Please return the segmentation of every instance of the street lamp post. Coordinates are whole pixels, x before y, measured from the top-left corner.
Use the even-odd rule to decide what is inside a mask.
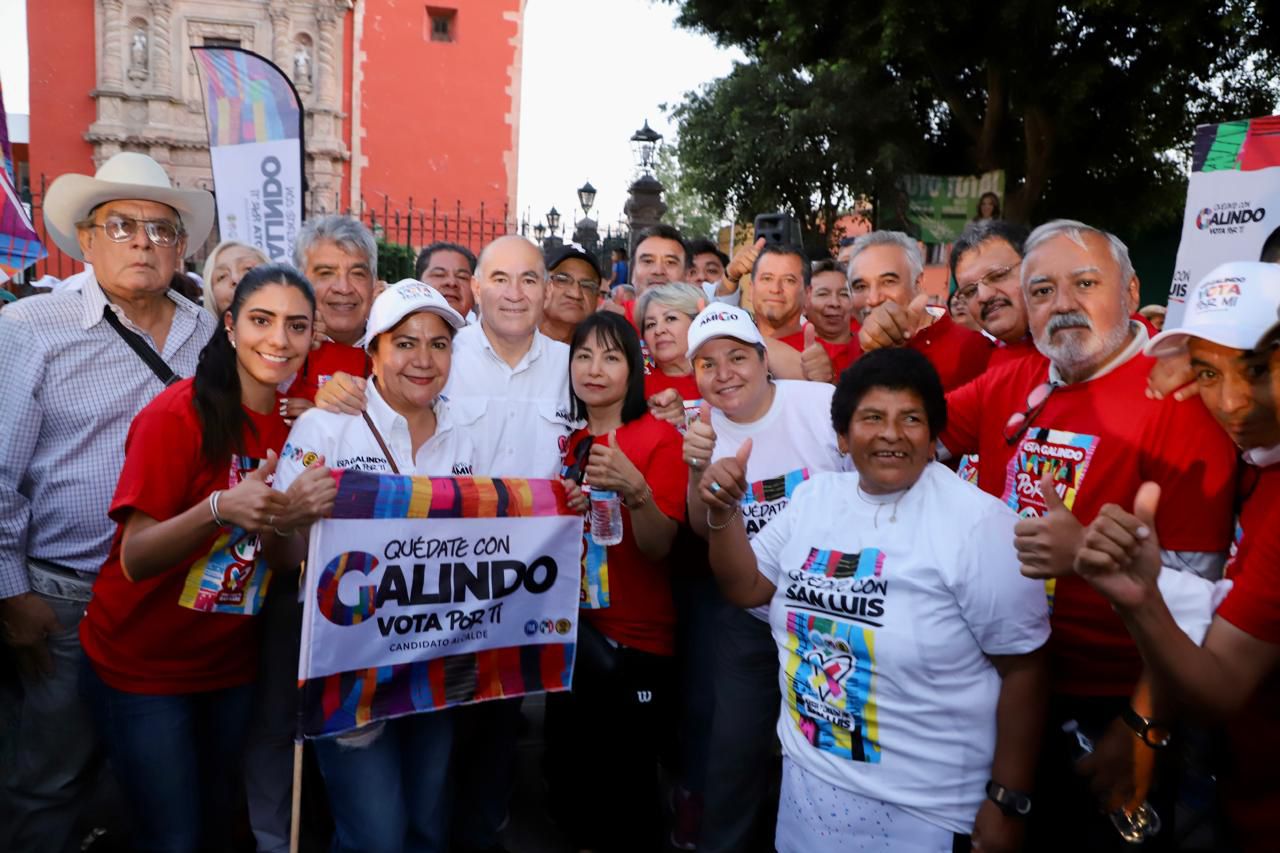
[[[634,158],[640,174],[628,189],[629,197],[624,207],[632,239],[643,229],[659,223],[668,208],[661,198],[664,188],[652,173],[663,136],[649,127],[646,119],[642,128],[634,133],[630,140]]]
[[[560,229],[561,215],[553,205],[546,215],[547,236],[543,244],[544,250],[550,250],[563,245],[563,240],[559,237]]]
[[[599,242],[598,224],[588,215],[593,204],[597,191],[588,181],[576,191],[584,215],[582,220],[576,223],[572,238],[574,242],[581,246],[589,253],[595,253]]]

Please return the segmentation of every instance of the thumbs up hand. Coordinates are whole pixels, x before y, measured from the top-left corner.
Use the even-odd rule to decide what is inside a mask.
[[[1055,469],[1047,466],[1040,480],[1040,490],[1047,509],[1042,516],[1022,519],[1015,526],[1015,546],[1021,565],[1021,573],[1028,578],[1044,579],[1060,577],[1071,573],[1083,537],[1084,529],[1063,502],[1056,489]]]
[[[690,477],[695,480],[702,476],[703,471],[709,463],[715,449],[716,435],[711,425],[711,407],[705,400],[700,406],[698,419],[690,423],[686,429],[683,447],[683,455],[690,468]]]
[[[643,475],[616,444],[616,430],[611,430],[603,441],[598,437],[592,445],[585,469],[585,481],[594,488],[617,492],[628,505],[645,492],[646,483]]]
[[[708,508],[717,509],[733,509],[739,505],[748,488],[746,470],[752,447],[752,440],[747,438],[732,456],[723,457],[710,465],[703,476],[699,485],[699,495]]]
[[[223,492],[219,498],[219,513],[224,521],[250,532],[261,532],[274,526],[278,519],[284,518],[288,509],[288,501],[285,494],[272,488],[268,482],[275,471],[278,460],[275,450],[268,450],[267,457],[258,468],[250,472],[234,487]]]
[[[326,466],[324,456],[320,454],[316,460],[291,483],[285,494],[289,502],[289,509],[285,517],[277,519],[272,526],[277,529],[291,529],[312,524],[317,520],[331,515],[337,492],[337,486],[330,469]]]
[[[804,329],[804,348],[801,354],[801,363],[804,379],[809,381],[830,383],[835,381],[834,367],[826,350],[817,340],[816,328],[811,324],[807,324]]]
[[[1159,596],[1157,583],[1161,568],[1160,550],[1155,524],[1161,489],[1156,483],[1146,482],[1137,490],[1132,514],[1113,504],[1105,505],[1085,532],[1081,548],[1074,563],[1075,571],[1083,577],[1119,610],[1135,609]]]

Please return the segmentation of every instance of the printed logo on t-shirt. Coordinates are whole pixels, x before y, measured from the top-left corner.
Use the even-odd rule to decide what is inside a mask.
[[[1227,561],[1224,566],[1223,577],[1229,580],[1233,580],[1241,542],[1244,535],[1244,531],[1239,518],[1237,518],[1234,535],[1229,549]]]
[[[1052,471],[1058,494],[1068,510],[1073,506],[1099,442],[1099,437],[1051,429],[1034,429],[1023,437],[1008,465],[1006,483],[1003,499],[1021,518],[1038,517],[1044,514],[1046,507],[1040,488],[1040,481],[1046,470]]]
[[[769,521],[786,507],[790,498],[798,486],[810,478],[808,468],[801,468],[783,475],[751,483],[741,501],[741,512],[748,537],[752,537],[767,525]]]
[[[209,553],[197,560],[189,569],[179,601],[180,605],[196,611],[250,616],[260,612],[272,574],[264,562],[259,563],[260,540],[257,534],[236,527],[219,534]],[[234,456],[229,470],[227,488],[233,488],[261,464],[263,460],[242,456]]]
[[[968,454],[961,457],[957,470],[957,476],[962,480],[976,486],[978,485],[979,477],[979,457],[975,454]]]
[[[1065,507],[1072,509],[1099,442],[1099,437],[1060,430],[1038,428],[1030,431],[1022,439],[1008,465],[1006,483],[1003,499],[1021,518],[1039,517],[1045,513],[1046,505],[1041,490],[1040,481],[1046,470],[1052,471],[1057,492]],[[1056,579],[1047,579],[1045,586],[1050,612],[1053,610]]]
[[[802,566],[785,571],[784,603],[787,635],[786,688],[784,698],[791,721],[809,744],[822,751],[847,760],[879,764],[881,759],[875,690],[875,629],[883,625],[888,589],[883,552],[869,548],[855,554],[812,548]]]

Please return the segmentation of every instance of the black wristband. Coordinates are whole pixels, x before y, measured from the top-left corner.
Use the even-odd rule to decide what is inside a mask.
[[[1169,743],[1172,736],[1169,727],[1155,720],[1140,715],[1127,703],[1121,711],[1121,718],[1124,722],[1139,738],[1144,744],[1153,749],[1164,749]]]
[[[1004,814],[1011,817],[1025,817],[1030,814],[1032,807],[1032,801],[1030,795],[1007,788],[993,780],[989,780],[986,787],[986,793],[988,798],[997,805]]]

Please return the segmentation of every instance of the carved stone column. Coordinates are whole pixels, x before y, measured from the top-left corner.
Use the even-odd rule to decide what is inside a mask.
[[[173,92],[171,44],[172,37],[171,28],[172,0],[149,0],[153,18],[152,25],[153,50],[152,83],[154,91],[167,95]]]
[[[315,71],[312,76],[318,77],[319,107],[336,111],[339,107],[337,92],[337,60],[336,47],[339,37],[338,31],[340,24],[338,4],[329,0],[320,4],[316,11],[316,15],[319,29],[318,38],[318,52]]]
[[[290,48],[290,34],[289,30],[290,18],[288,10],[284,3],[278,0],[267,9],[270,17],[272,36],[272,58],[275,64],[282,69],[288,69],[292,60],[292,52]]]
[[[100,88],[106,90],[119,90],[123,87],[124,73],[123,45],[124,39],[124,0],[100,0],[103,24],[102,65]]]

